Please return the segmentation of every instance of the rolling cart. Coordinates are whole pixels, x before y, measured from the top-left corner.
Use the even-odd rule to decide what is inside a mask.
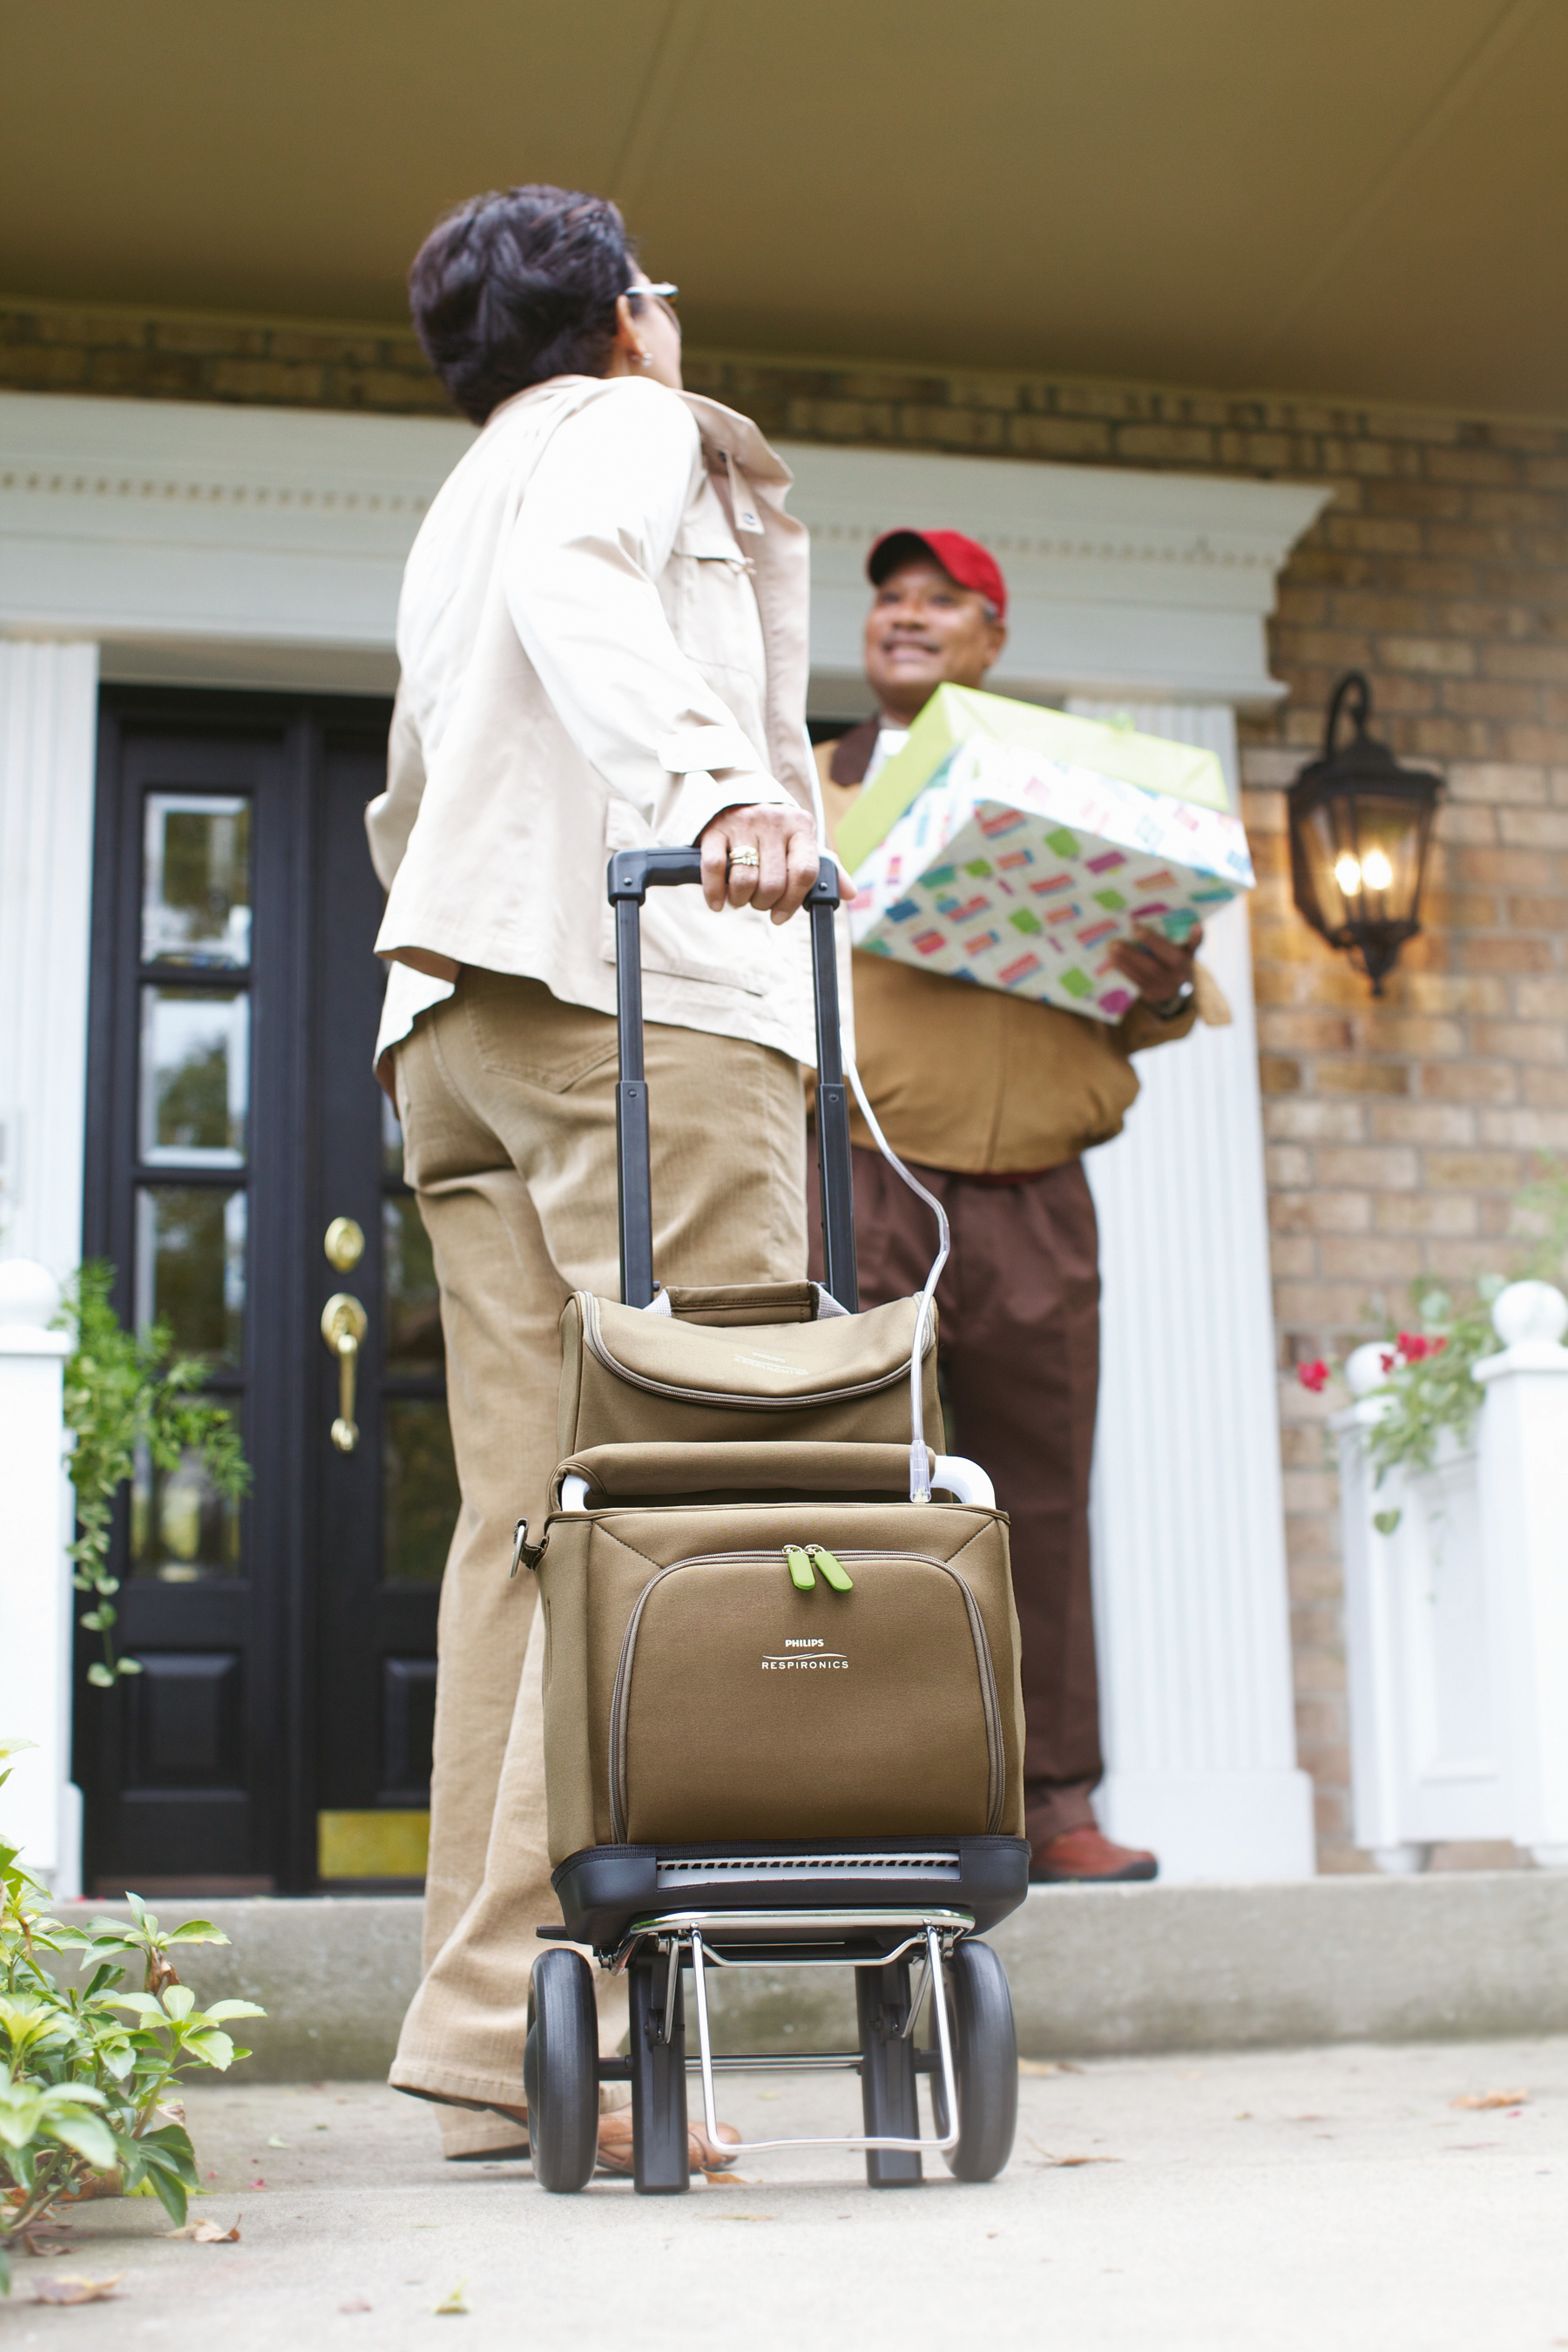
[[[992,1834],[714,1844],[606,1843],[570,1855],[552,1874],[563,1922],[537,1931],[556,1945],[534,1964],[524,2074],[535,2179],[552,2192],[584,2189],[595,2167],[601,2082],[631,2084],[635,2189],[641,2194],[679,2194],[689,2188],[688,2076],[697,2074],[708,2137],[717,2141],[717,2080],[732,2073],[840,2073],[860,2076],[863,2129],[838,2137],[726,2143],[736,2156],[795,2146],[864,2150],[870,2186],[918,2185],[924,2156],[940,2154],[959,2179],[989,2180],[1006,2164],[1016,2126],[1018,2067],[1010,1999],[1003,1963],[981,1937],[1025,1900],[1029,1850],[1021,1836]],[[654,1300],[647,1086],[643,1075],[639,911],[647,887],[698,883],[700,861],[693,849],[619,852],[609,863],[609,894],[616,909],[620,1062],[617,1104],[622,1293],[625,1305],[647,1308]],[[858,2034],[854,2050],[752,2057],[714,2053],[708,2001],[710,1970],[797,1967],[854,1970]],[[826,1288],[837,1313],[858,1311],[847,1095],[841,1056],[833,922],[838,902],[837,868],[826,857],[808,899],[818,1047],[817,1128]],[[629,1979],[629,2054],[600,2059],[592,1969],[582,1950],[586,1945],[600,1967]],[[928,1511],[995,1514],[990,1482],[972,1462],[935,1455]],[[557,1480],[560,1507],[549,1528],[595,1507],[588,1478],[572,1474]],[[931,2127],[922,2133],[918,2086],[925,2079]],[[688,2048],[688,1986],[698,2046]]]

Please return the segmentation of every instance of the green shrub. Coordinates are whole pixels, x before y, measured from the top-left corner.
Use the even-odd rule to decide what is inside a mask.
[[[202,2011],[175,1971],[172,1947],[228,1941],[211,1923],[195,1919],[166,1931],[133,1894],[130,1924],[100,1917],[83,1929],[68,1928],[47,1914],[47,1891],[19,1864],[18,1850],[0,1843],[0,2292],[10,2292],[10,2252],[19,2244],[29,2251],[53,2214],[106,2173],[128,2194],[150,2189],[179,2227],[184,2224],[188,2194],[198,2186],[193,2151],[184,2123],[165,2106],[188,2069],[224,2070],[250,2053],[236,2047],[226,2028],[230,2021],[265,2014],[252,2002],[228,2000]],[[62,1989],[50,1964],[79,1951],[79,1971],[92,1970],[86,1984]],[[142,1986],[127,1991],[122,1960],[140,1964]],[[29,1743],[0,1742],[1,1759]]]

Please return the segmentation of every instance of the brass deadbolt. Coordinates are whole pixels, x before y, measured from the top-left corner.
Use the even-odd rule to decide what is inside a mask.
[[[353,1218],[339,1216],[331,1221],[324,1236],[323,1250],[328,1262],[338,1271],[347,1274],[356,1266],[363,1255],[366,1241],[362,1228]]]

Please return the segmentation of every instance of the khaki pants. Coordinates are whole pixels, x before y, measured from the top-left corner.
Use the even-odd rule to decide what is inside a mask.
[[[449,1410],[462,1500],[441,1592],[424,1979],[406,2017],[390,2082],[458,2105],[441,2116],[447,2154],[474,2154],[518,2137],[498,2118],[460,2114],[461,2103],[521,2107],[527,1998],[538,1924],[560,1919],[546,1856],[541,1696],[542,1627],[531,1576],[508,1577],[516,1518],[542,1530],[556,1447],[560,1314],[572,1289],[619,1296],[615,1149],[616,1026],[607,1015],[558,1003],[540,982],[466,969],[452,997],[423,1017],[395,1052],[405,1170],[433,1244],[446,1343]],[[647,1029],[656,1265],[661,1279],[677,1284],[800,1279],[805,1268],[804,1103],[798,1066],[773,1049],[678,1027]],[[602,1979],[601,2045],[613,2050],[625,2026],[626,1990]]]

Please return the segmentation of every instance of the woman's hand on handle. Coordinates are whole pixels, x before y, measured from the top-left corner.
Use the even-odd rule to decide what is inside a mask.
[[[798,910],[817,877],[820,852],[814,818],[799,807],[769,804],[727,808],[711,820],[700,835],[704,898],[711,911],[749,905],[769,911],[775,925],[784,922]]]

